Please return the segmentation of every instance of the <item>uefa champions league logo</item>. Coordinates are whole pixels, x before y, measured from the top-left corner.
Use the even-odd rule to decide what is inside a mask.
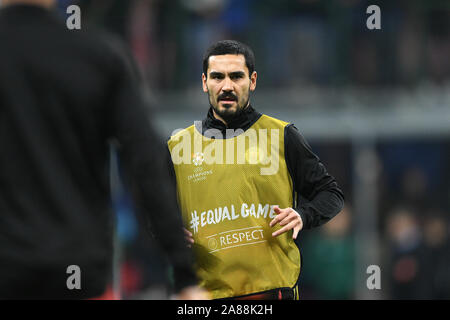
[[[195,166],[199,166],[203,163],[204,159],[204,154],[202,152],[198,152],[193,155],[193,159],[192,161]]]

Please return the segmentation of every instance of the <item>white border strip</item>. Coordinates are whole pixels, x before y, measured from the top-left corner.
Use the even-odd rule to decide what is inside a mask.
[[[238,231],[250,229],[260,228],[264,228],[261,226],[253,226],[255,227],[251,227],[239,229],[231,230],[212,235],[211,235],[204,238],[209,238],[215,236],[217,236],[219,234],[230,233],[228,232]]]

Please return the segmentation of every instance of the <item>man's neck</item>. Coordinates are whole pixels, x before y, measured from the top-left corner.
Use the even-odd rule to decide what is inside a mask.
[[[15,5],[22,4],[40,6],[46,8],[50,8],[55,5],[55,0],[1,0],[2,6]]]
[[[227,122],[215,112],[214,108],[213,110],[213,114],[214,118],[218,119],[219,120],[225,124],[226,126],[227,124]]]

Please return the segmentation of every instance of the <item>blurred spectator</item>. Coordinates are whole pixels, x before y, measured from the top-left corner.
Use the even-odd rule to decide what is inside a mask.
[[[300,298],[325,299],[354,299],[355,250],[354,252],[354,241],[351,231],[351,209],[347,206],[336,217],[322,228],[319,232],[315,232],[307,235],[302,251],[303,257],[303,267],[308,277],[304,279],[306,290],[304,297],[300,289]]]
[[[395,68],[397,73],[397,81],[406,85],[417,83],[420,74],[422,61],[423,60],[421,51],[423,32],[422,26],[423,22],[417,17],[417,13],[413,14],[408,11],[405,15],[404,22],[399,27],[397,35],[398,35],[395,45],[396,55],[396,64]]]
[[[441,10],[432,7],[429,11],[427,20],[428,24],[428,41],[425,42],[426,50],[426,64],[428,67],[428,75],[434,83],[441,85],[450,79],[450,61],[448,58],[450,55],[450,7],[445,8],[448,10]]]
[[[412,211],[404,207],[401,207],[394,210],[388,217],[386,228],[388,239],[388,263],[390,290],[390,298],[395,299],[419,299],[427,297],[426,291],[427,287],[424,275],[424,249],[422,236],[419,224]]]
[[[402,201],[408,203],[412,202],[415,206],[424,205],[427,200],[436,201],[436,198],[442,198],[441,190],[442,180],[446,177],[442,174],[446,172],[447,163],[445,157],[445,145],[442,141],[416,140],[409,140],[381,143],[379,151],[387,181],[387,185],[385,187],[389,189],[386,193],[390,202],[398,203]]]
[[[427,298],[434,299],[450,299],[450,278],[447,273],[450,269],[450,249],[448,231],[449,222],[447,217],[450,215],[444,213],[435,211],[433,210],[427,215],[423,224],[424,244],[425,248],[424,271],[424,275],[428,280],[428,291]]]
[[[448,273],[450,266],[450,257],[448,237],[448,221],[445,214],[432,210],[428,212],[421,212],[422,219],[418,219],[413,212],[405,207],[399,207],[390,214],[386,224],[389,243],[389,262],[390,298],[397,299],[450,299],[450,280]]]

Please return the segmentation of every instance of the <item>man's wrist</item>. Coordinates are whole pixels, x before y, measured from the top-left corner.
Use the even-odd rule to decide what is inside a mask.
[[[299,206],[299,207],[293,209],[300,215],[300,216],[302,220],[303,224],[302,230],[303,229],[309,229],[309,218],[307,213],[304,207]]]

